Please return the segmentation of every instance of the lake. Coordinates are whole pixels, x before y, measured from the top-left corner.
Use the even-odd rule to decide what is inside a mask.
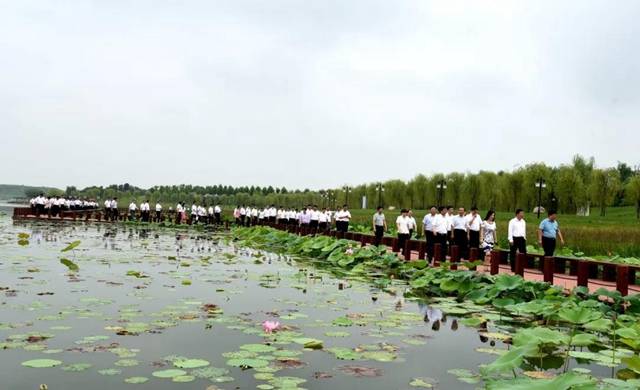
[[[43,383],[53,390],[137,388],[142,389],[328,389],[361,388],[386,390],[415,388],[472,389],[481,386],[474,377],[463,373],[461,381],[448,370],[465,369],[476,372],[479,364],[492,362],[506,346],[497,337],[480,337],[478,329],[461,326],[452,314],[436,321],[439,311],[454,304],[446,300],[428,302],[402,298],[407,286],[399,280],[383,291],[365,282],[340,279],[302,259],[234,246],[225,232],[176,231],[168,229],[143,229],[124,225],[33,222],[12,222],[9,207],[2,208],[6,215],[0,217],[0,368],[1,388],[10,390],[35,389]],[[263,321],[278,321],[281,328],[271,335],[262,331]],[[609,375],[609,368],[587,365],[597,375]],[[500,326],[492,324],[490,331],[499,336]],[[79,241],[76,248],[61,252],[74,241]],[[28,242],[19,243],[21,232]],[[35,369],[27,365],[53,366]]]

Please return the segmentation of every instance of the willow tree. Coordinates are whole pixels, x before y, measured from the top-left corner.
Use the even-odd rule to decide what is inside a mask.
[[[614,168],[610,168],[608,169],[594,169],[592,173],[589,194],[590,192],[591,198],[600,206],[600,216],[606,216],[606,207],[613,202],[616,194],[620,187],[619,172]]]
[[[625,195],[629,200],[635,204],[636,212],[636,217],[640,220],[640,175],[636,174],[636,175],[629,179],[628,183],[626,187]]]

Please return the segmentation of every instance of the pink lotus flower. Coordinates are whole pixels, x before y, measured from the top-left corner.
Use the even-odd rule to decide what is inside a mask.
[[[269,321],[264,321],[262,325],[265,332],[269,334],[270,334],[275,330],[276,330],[280,327],[280,323],[279,322]]]
[[[353,249],[350,247],[346,249],[345,254],[350,255],[354,254],[353,253]]]

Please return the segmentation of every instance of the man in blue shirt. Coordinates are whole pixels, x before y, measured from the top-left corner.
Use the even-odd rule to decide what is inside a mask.
[[[557,221],[557,213],[553,210],[548,211],[548,218],[545,219],[540,223],[538,231],[538,242],[543,248],[544,252],[544,256],[553,256],[556,246],[556,238],[558,236],[563,246],[564,244],[564,240]]]

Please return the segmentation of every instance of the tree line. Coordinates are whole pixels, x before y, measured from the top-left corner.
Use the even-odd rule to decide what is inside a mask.
[[[128,203],[130,198],[139,201],[146,199],[172,204],[183,201],[188,204],[195,202],[199,204],[244,205],[263,206],[273,204],[288,207],[298,207],[309,204],[333,208],[346,203],[351,208],[360,208],[362,199],[365,195],[370,209],[380,204],[386,207],[424,209],[432,205],[476,206],[482,209],[493,209],[499,211],[511,211],[517,208],[532,210],[540,203],[544,208],[554,208],[563,213],[574,213],[589,207],[599,207],[601,215],[605,215],[607,207],[634,205],[640,217],[640,171],[620,161],[616,167],[596,168],[594,158],[585,158],[577,154],[569,164],[551,167],[541,163],[534,163],[509,171],[466,173],[435,174],[430,176],[419,174],[407,181],[397,179],[329,189],[311,190],[289,190],[284,187],[234,186],[221,185],[205,186],[182,185],[156,186],[146,189],[127,184],[89,187],[82,189],[67,186],[66,195],[102,199],[117,197]]]

